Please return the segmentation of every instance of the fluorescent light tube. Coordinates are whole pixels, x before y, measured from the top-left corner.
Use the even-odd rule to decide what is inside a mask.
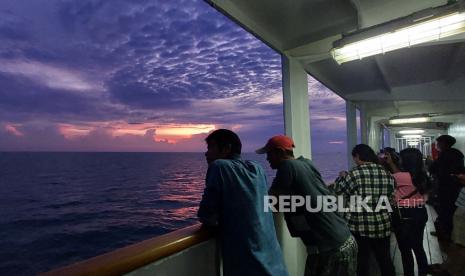
[[[426,131],[419,129],[412,129],[410,130],[403,130],[399,131],[399,134],[422,134]]]
[[[465,32],[465,13],[456,12],[448,15],[426,21],[407,27],[399,29],[373,37],[354,42],[341,47],[332,49],[331,54],[338,64],[378,54],[392,51],[398,49],[436,40]]]
[[[393,119],[389,120],[389,124],[403,124],[414,123],[418,123],[429,122],[430,120],[430,118],[428,117],[418,117],[414,118],[405,118]]]
[[[420,138],[423,136],[421,135],[412,134],[410,135],[404,135],[401,137],[406,138]]]

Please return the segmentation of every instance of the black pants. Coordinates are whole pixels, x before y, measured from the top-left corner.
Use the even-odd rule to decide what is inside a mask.
[[[354,236],[358,244],[357,276],[369,276],[369,263],[367,262],[370,256],[370,252],[374,252],[373,253],[381,271],[381,276],[395,276],[395,270],[390,255],[390,237],[382,238],[373,238],[363,237],[355,234]]]
[[[445,238],[450,239],[451,234],[453,227],[453,215],[456,209],[455,203],[456,202],[451,200],[450,202],[440,202],[438,213],[438,228],[439,228],[437,232],[440,232]]]
[[[428,266],[426,254],[423,245],[423,238],[425,226],[428,219],[426,208],[424,207],[408,208],[400,208],[402,217],[406,219],[394,224],[394,230],[401,254],[404,273],[405,276],[409,276],[414,275],[414,263],[412,250],[417,261],[419,275],[426,275]]]
[[[453,225],[453,215],[456,209],[455,203],[462,187],[457,180],[448,176],[441,179],[438,184],[438,200],[439,204],[438,209],[438,231],[444,238],[449,239],[452,231]]]

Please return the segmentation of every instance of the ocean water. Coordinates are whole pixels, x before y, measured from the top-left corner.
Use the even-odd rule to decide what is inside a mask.
[[[202,194],[207,166],[202,153],[0,153],[0,275],[32,275],[79,261],[137,242],[196,223],[196,210]],[[326,181],[331,182],[340,170],[346,169],[346,157],[342,152],[331,154],[314,154],[313,159]],[[266,170],[269,182],[273,179],[274,173],[269,167],[264,156],[246,153],[242,157],[260,162]]]

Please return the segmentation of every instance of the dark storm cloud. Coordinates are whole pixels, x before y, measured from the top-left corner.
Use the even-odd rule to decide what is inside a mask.
[[[82,100],[82,97],[68,93],[64,91],[53,90],[49,88],[37,85],[37,84],[24,77],[8,75],[9,74],[0,74],[0,105],[3,112],[8,112],[31,113],[31,115],[35,116],[43,114],[54,113],[58,115],[69,114],[80,112],[87,113],[91,107],[88,102]]]
[[[91,121],[97,120],[102,121],[114,119],[123,112],[104,103],[96,102],[94,97],[79,95],[73,91],[62,89],[53,89],[37,83],[26,77],[18,75],[6,74],[0,72],[0,119],[13,122],[43,119],[56,122],[63,121],[69,122],[86,120]]]
[[[117,100],[133,107],[151,109],[149,108],[165,109],[169,109],[184,108],[189,106],[189,102],[184,99],[176,99],[174,95],[168,91],[159,91],[165,89],[161,89],[157,91],[159,93],[154,93],[154,90],[150,88],[139,83],[129,83],[125,84],[111,86],[110,88],[113,95]]]
[[[29,33],[25,30],[18,30],[17,27],[12,24],[6,24],[2,26],[0,26],[0,36],[6,39],[16,41],[22,41],[27,40],[28,37],[29,39]]]

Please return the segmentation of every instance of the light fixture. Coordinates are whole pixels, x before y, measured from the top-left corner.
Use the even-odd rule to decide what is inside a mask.
[[[389,120],[389,124],[403,124],[416,123],[420,123],[429,122],[431,118],[427,117],[412,117],[410,118],[401,118],[391,119]]]
[[[408,135],[404,135],[401,137],[406,138],[421,138],[422,136],[423,135],[415,134],[412,134]]]
[[[421,129],[412,129],[410,130],[403,130],[399,131],[399,134],[423,134],[425,131]]]
[[[335,42],[334,47],[330,52],[332,56],[338,64],[371,56],[427,42],[436,40],[465,32],[465,13],[458,4],[444,6],[434,9],[425,10],[400,19],[353,33]]]
[[[416,146],[420,143],[418,142],[408,142],[408,145],[411,146]]]

